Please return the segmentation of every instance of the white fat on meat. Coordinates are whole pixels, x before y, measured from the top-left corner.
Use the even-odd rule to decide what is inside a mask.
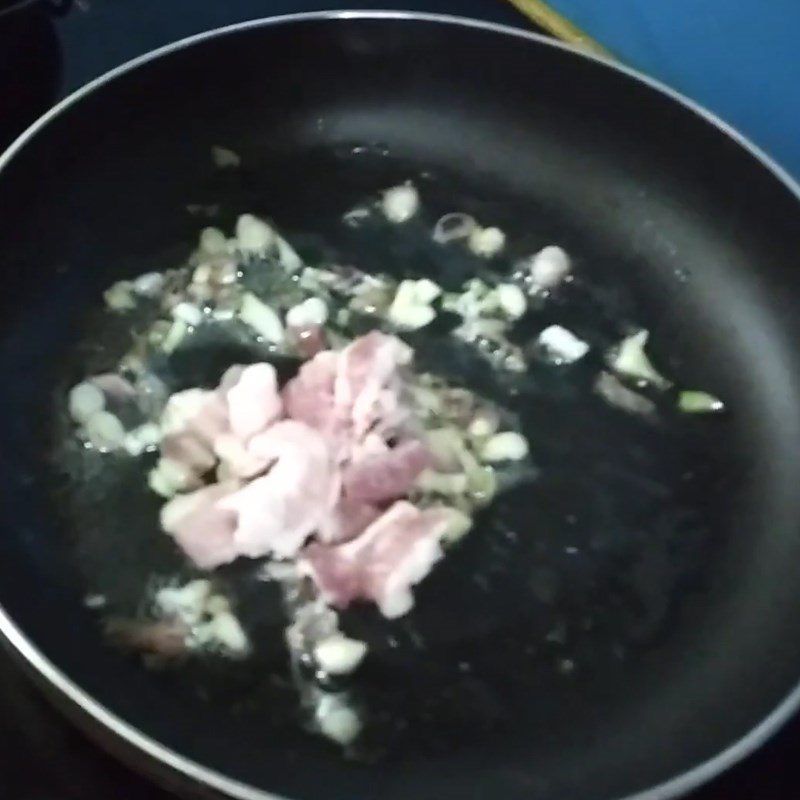
[[[216,391],[192,389],[174,394],[169,398],[161,420],[161,429],[164,435],[161,445],[161,454],[172,462],[183,466],[199,477],[213,468],[220,461],[224,475],[245,478],[253,476],[265,468],[266,462],[248,452],[247,441],[281,416],[283,408],[274,367],[266,362],[245,366],[236,365],[227,370]]]
[[[423,579],[442,556],[441,537],[447,533],[450,522],[448,516],[437,509],[421,510],[407,501],[397,501],[356,539],[343,545],[330,546],[314,543],[307,547],[300,565],[302,570],[312,578],[326,601],[344,608],[356,599],[373,600],[386,618],[396,618],[408,612],[413,606],[412,587]]]
[[[230,427],[233,434],[242,439],[247,439],[262,431],[282,414],[282,402],[278,390],[277,375],[274,367],[267,363],[259,363],[243,368],[236,382],[226,393]]]

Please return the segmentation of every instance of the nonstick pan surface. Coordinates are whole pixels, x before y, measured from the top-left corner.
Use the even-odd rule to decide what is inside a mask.
[[[3,531],[0,541],[0,629],[33,675],[106,746],[187,792],[202,786],[243,798],[527,798],[569,800],[678,796],[750,751],[796,707],[800,669],[800,424],[799,207],[796,187],[749,144],[696,107],[638,75],[529,34],[470,21],[403,14],[329,13],[250,23],[187,40],[117,70],[61,104],[22,137],[0,162],[0,250],[3,260],[0,455]],[[363,612],[348,621],[373,644],[363,698],[377,723],[374,745],[351,761],[295,724],[283,650],[266,646],[246,668],[214,664],[155,674],[105,645],[97,620],[81,601],[88,588],[101,588],[121,608],[134,602],[150,573],[182,570],[182,562],[153,527],[154,501],[117,476],[98,476],[92,500],[71,504],[58,492],[50,419],[59,382],[74,378],[82,321],[112,280],[174,265],[187,255],[202,224],[186,205],[219,205],[222,226],[244,211],[269,214],[290,237],[314,234],[359,262],[436,276],[465,265],[443,264],[415,239],[355,240],[337,221],[355,201],[409,177],[418,181],[431,217],[459,208],[500,225],[520,251],[558,242],[575,257],[577,284],[538,321],[583,324],[598,343],[611,342],[624,319],[650,328],[658,361],[684,386],[704,388],[726,399],[726,417],[650,426],[609,410],[584,386],[534,374],[516,399],[487,375],[472,373],[484,391],[508,396],[525,423],[540,474],[534,485],[504,497],[505,533],[471,537],[418,590],[416,611],[393,628]],[[237,590],[244,622],[276,643],[283,622],[275,598],[235,569],[225,579]],[[244,167],[234,175],[214,169],[208,151],[219,143],[240,153]]]

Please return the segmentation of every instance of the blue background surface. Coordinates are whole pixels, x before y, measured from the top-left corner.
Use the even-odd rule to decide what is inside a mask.
[[[610,49],[623,61],[661,79],[714,111],[762,147],[796,177],[800,179],[800,0],[550,0],[551,5]]]
[[[710,108],[759,144],[797,178],[800,173],[800,0],[550,0],[551,5],[611,49],[621,60],[659,78]],[[465,15],[526,27],[526,20],[503,0],[267,0],[219,0],[210,4],[188,0],[84,0],[85,12],[77,10],[59,23],[70,40],[65,77],[69,90],[126,59],[185,35],[245,19],[325,8],[403,8]]]

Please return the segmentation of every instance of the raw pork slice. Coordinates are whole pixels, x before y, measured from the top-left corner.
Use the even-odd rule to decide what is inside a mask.
[[[367,503],[351,501],[347,497],[342,497],[330,515],[321,525],[318,531],[318,538],[324,543],[340,543],[349,541],[357,536],[363,531],[383,513],[379,507]]]
[[[385,452],[367,456],[349,465],[343,473],[343,487],[345,495],[350,501],[373,504],[380,504],[403,497],[410,492],[418,476],[431,462],[427,448],[419,440],[408,440]]]
[[[303,423],[292,420],[285,420],[276,423],[249,441],[248,450],[252,455],[272,465],[264,476],[257,478],[221,502],[221,507],[236,512],[237,524],[233,538],[237,554],[255,558],[271,554],[279,558],[288,558],[295,555],[307,539],[324,521],[336,504],[340,489],[340,476],[331,461],[326,443],[322,435]]]
[[[278,390],[276,370],[272,365],[267,363],[258,363],[244,368],[235,384],[228,389],[226,395],[230,427],[233,434],[241,439],[247,439],[262,431],[270,424],[279,418],[282,412],[282,402]]]
[[[378,421],[388,426],[395,422],[401,405],[399,396],[402,388],[401,368],[411,362],[413,351],[398,338],[374,331],[354,340],[340,355],[334,389],[334,397],[337,410],[349,419],[357,438],[363,437]]]
[[[246,366],[232,366],[222,377],[219,388],[215,391],[191,389],[170,396],[161,421],[164,436],[161,446],[162,455],[189,468],[198,478],[214,467],[218,459],[222,462],[221,474],[245,478],[252,477],[265,468],[265,463],[249,454],[246,446],[249,439],[264,430],[281,416],[283,408],[274,367],[266,362]]]
[[[301,366],[297,375],[286,384],[283,393],[283,401],[287,416],[302,422],[322,432],[330,432],[335,428],[336,418],[334,407],[334,388],[339,356],[334,351],[322,351]]]
[[[313,579],[326,601],[342,608],[357,599],[374,600],[386,618],[395,618],[407,613],[413,605],[411,587],[423,579],[442,556],[440,538],[448,529],[448,515],[437,509],[421,510],[407,501],[397,501],[355,540],[344,544],[331,546],[313,542],[306,548],[300,564],[301,569]]]
[[[332,443],[340,459],[346,459],[352,448],[371,430],[394,431],[409,414],[401,399],[403,384],[400,369],[411,361],[412,351],[397,338],[375,331],[355,340],[340,353],[324,350],[302,366],[297,376],[288,383],[282,394],[287,416],[304,422],[324,433]]]

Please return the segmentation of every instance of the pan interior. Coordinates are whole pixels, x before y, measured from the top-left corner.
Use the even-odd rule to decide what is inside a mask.
[[[2,294],[2,476],[5,522],[0,569],[0,601],[28,636],[74,680],[112,710],[170,748],[242,782],[294,798],[333,797],[486,796],[599,799],[630,794],[694,766],[742,736],[794,686],[800,667],[800,643],[791,628],[800,603],[797,487],[800,463],[795,259],[799,242],[796,200],[763,166],[697,115],[611,69],[548,46],[489,31],[433,22],[355,19],[305,22],[238,31],[165,56],[103,86],[58,116],[7,165],[0,181],[0,231],[8,290]],[[68,509],[50,489],[54,470],[46,434],[55,385],[69,376],[84,316],[113,279],[168,267],[187,254],[202,223],[185,206],[221,205],[214,223],[229,227],[238,212],[272,216],[289,237],[313,234],[359,265],[431,275],[470,268],[435,254],[421,228],[446,211],[464,210],[507,230],[513,257],[556,242],[573,254],[579,280],[535,322],[560,322],[600,343],[610,343],[624,321],[651,328],[657,361],[684,386],[708,389],[727,400],[726,419],[677,420],[653,427],[609,410],[588,390],[589,374],[534,373],[520,396],[507,398],[523,420],[541,476],[533,486],[501,498],[503,526],[471,536],[418,590],[416,611],[392,627],[363,611],[348,616],[350,629],[371,639],[374,654],[363,676],[363,700],[376,719],[376,737],[360,760],[348,761],[292,724],[295,698],[286,683],[277,601],[271,589],[231,570],[245,618],[268,643],[247,668],[205,663],[181,673],[151,674],[103,646],[98,626],[79,601],[87,583],[132,604],[149,572],[177,570],[180,561],[152,528],[153,502],[123,479],[99,483],[95,496]],[[408,178],[416,179],[426,204],[420,229],[378,236],[346,230],[337,220],[355,201]],[[215,170],[208,151],[221,143],[243,156],[241,171]],[[481,378],[484,391],[509,394],[489,376]]]

